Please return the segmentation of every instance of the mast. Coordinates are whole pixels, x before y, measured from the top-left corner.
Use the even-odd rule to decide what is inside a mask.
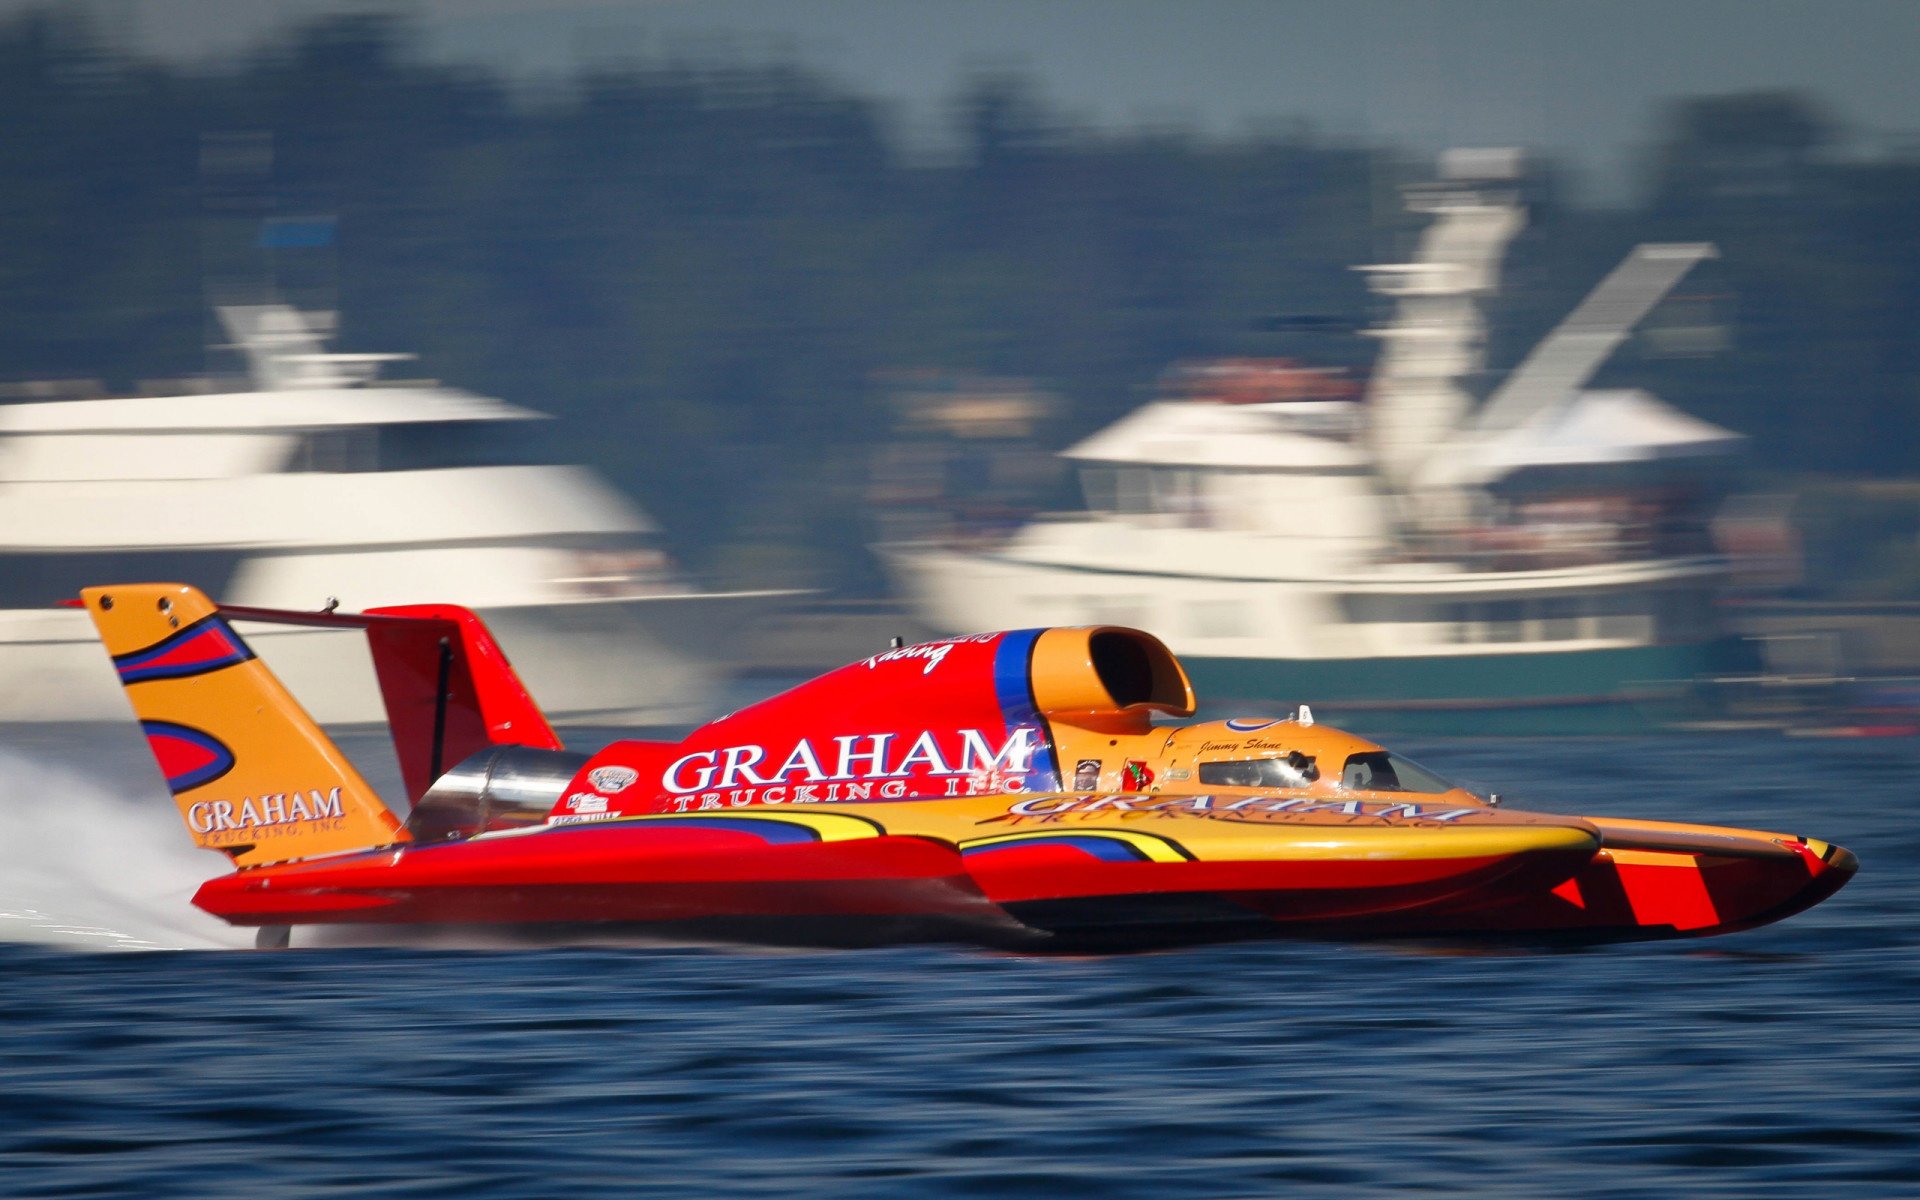
[[[260,391],[280,391],[307,388],[337,388],[363,385],[376,377],[381,363],[412,359],[411,354],[327,352],[325,340],[335,321],[332,313],[302,313],[288,304],[222,305],[216,311],[233,342],[228,348],[240,351],[247,361],[254,386]]]
[[[1461,384],[1484,367],[1485,324],[1479,302],[1497,290],[1500,266],[1508,245],[1525,223],[1516,187],[1522,164],[1519,150],[1450,150],[1441,156],[1441,181],[1406,190],[1407,208],[1433,216],[1410,263],[1362,266],[1374,293],[1395,299],[1394,315],[1386,325],[1367,331],[1384,343],[1369,389],[1367,439],[1381,477],[1392,492],[1412,493],[1434,448],[1448,440],[1466,419],[1473,401]]]

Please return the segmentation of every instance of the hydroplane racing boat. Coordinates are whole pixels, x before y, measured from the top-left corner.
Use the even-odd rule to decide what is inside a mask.
[[[80,600],[94,621],[191,836],[237,868],[201,886],[195,904],[280,946],[294,925],[439,925],[656,931],[747,940],[839,944],[946,938],[1028,948],[1115,949],[1277,934],[1620,939],[1727,933],[1787,917],[1833,894],[1857,869],[1852,853],[1814,838],[1741,829],[1516,811],[1463,790],[1369,740],[1316,723],[1305,706],[1287,718],[1171,724],[1196,710],[1182,664],[1151,634],[1112,626],[993,632],[889,649],[699,727],[679,741],[619,740],[588,754],[565,749],[478,617],[450,604],[317,613],[220,606],[183,584],[90,587]],[[367,636],[409,805],[404,818],[381,797],[233,631],[232,620],[359,628]]]

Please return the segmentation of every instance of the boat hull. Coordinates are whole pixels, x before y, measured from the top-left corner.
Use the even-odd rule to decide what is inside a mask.
[[[1465,904],[1420,915],[1410,926],[1434,934],[1540,936],[1572,940],[1611,941],[1714,935],[1757,927],[1790,917],[1832,896],[1857,872],[1857,858],[1844,848],[1815,839],[1755,831],[1673,823],[1604,819],[1593,820],[1603,839],[1602,851],[1545,895]]]
[[[923,936],[1072,948],[1110,948],[1301,932],[1352,921],[1518,902],[1565,882],[1591,860],[1601,841],[1595,828],[1580,819],[1484,810],[1461,814],[1452,824],[1356,814],[1248,814],[1246,819],[1211,819],[1187,797],[1160,811],[1080,812],[1089,797],[1057,797],[1076,806],[1032,817],[1033,797],[1001,795],[890,804],[747,808],[656,815],[482,836],[461,842],[400,846],[252,869],[212,880],[195,896],[197,905],[235,924],[714,925],[756,940],[839,941],[862,925],[911,926]]]
[[[1654,822],[1575,818],[1481,807],[1408,820],[1373,811],[1280,812],[1231,808],[1233,797],[998,796],[874,805],[754,806],[544,827],[434,844],[404,845],[248,869],[207,882],[194,903],[238,926],[405,925],[691,931],[750,941],[843,944],[909,940],[951,940],[1063,950],[1111,950],[1251,937],[1312,936],[1614,941],[1725,933],[1781,920],[1834,894],[1858,869],[1852,854],[1834,845],[1784,834]]]

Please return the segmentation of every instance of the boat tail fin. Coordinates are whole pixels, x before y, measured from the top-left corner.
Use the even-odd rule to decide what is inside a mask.
[[[408,799],[415,802],[443,772],[473,754],[494,745],[518,745],[554,751],[564,747],[484,623],[471,610],[448,603],[370,608],[363,618]]]
[[[241,867],[407,841],[402,825],[350,762],[232,628],[218,606],[197,589],[182,584],[135,584],[83,589],[82,600],[110,656],[189,832],[200,846],[222,851]]]

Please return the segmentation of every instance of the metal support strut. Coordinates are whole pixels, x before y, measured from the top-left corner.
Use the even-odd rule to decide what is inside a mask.
[[[441,637],[438,643],[440,652],[435,700],[435,712],[428,778],[437,780],[442,773],[444,742],[449,698],[449,681],[453,654],[449,638]]]

